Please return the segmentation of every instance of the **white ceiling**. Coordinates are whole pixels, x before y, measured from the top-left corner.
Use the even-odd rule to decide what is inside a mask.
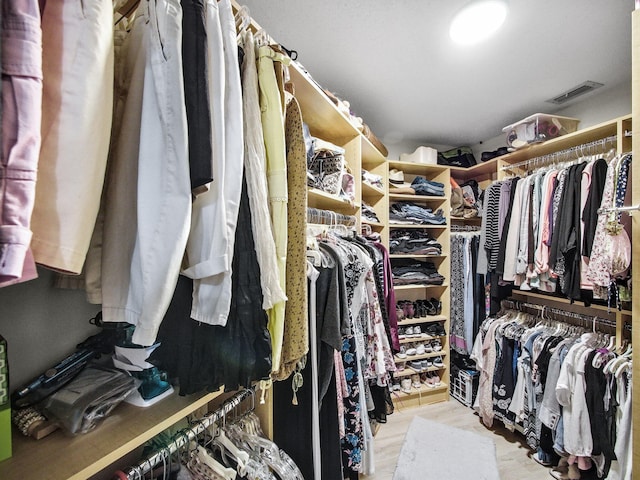
[[[503,127],[536,112],[555,113],[559,107],[545,101],[587,80],[603,83],[604,87],[575,99],[574,103],[631,82],[631,15],[633,0],[511,0],[507,20],[498,33],[478,46],[464,47],[453,44],[448,35],[449,21],[468,0],[238,0],[239,4],[247,6],[253,19],[286,48],[298,51],[298,59],[320,84],[351,104],[352,111],[363,118],[373,131],[387,146],[402,143],[460,146],[471,145],[500,134]]]

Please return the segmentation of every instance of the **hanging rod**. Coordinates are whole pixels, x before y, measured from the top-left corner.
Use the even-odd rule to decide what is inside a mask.
[[[514,310],[523,311],[523,309],[533,309],[543,313],[548,313],[552,315],[557,315],[576,320],[587,322],[591,325],[595,324],[612,329],[616,329],[616,322],[605,318],[577,313],[564,310],[558,308],[518,301],[519,300],[506,299],[501,302],[503,308]],[[584,324],[582,326],[586,328]]]
[[[242,403],[246,399],[250,397],[255,398],[255,391],[253,387],[242,390],[224,402],[219,408],[200,419],[191,427],[177,433],[169,444],[164,448],[154,453],[136,465],[127,469],[123,472],[129,480],[141,479],[144,475],[163,462],[166,462],[171,455],[187,445],[199,436],[203,432],[223,418]],[[255,408],[255,401],[251,406]]]
[[[340,224],[348,226],[356,225],[357,221],[356,217],[352,215],[346,215],[336,212],[330,210],[326,210],[308,207],[307,210],[307,221],[310,223],[331,225],[334,224]]]
[[[513,164],[505,165],[500,168],[501,171],[506,171],[533,164],[542,166],[552,162],[557,161],[559,157],[566,156],[565,161],[569,161],[569,157],[573,154],[580,155],[592,155],[596,153],[605,153],[607,143],[613,143],[615,148],[615,143],[617,140],[617,135],[614,135],[583,144],[571,147],[566,149],[540,156],[532,158]],[[596,152],[588,151],[594,147],[599,147],[600,151]],[[583,151],[587,148],[587,152]]]
[[[451,225],[451,232],[479,232],[481,231],[481,227],[476,225]]]
[[[640,205],[630,206],[614,207],[600,208],[597,213],[609,213],[613,212],[620,213],[624,213],[624,212],[628,213],[640,210]]]

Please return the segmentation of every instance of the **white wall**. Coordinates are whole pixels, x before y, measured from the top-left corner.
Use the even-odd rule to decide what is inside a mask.
[[[537,112],[530,113],[553,113],[558,115],[576,118],[580,120],[578,129],[586,128],[631,113],[631,83],[618,85],[602,91],[597,90],[587,96],[582,100],[577,99],[572,103],[559,111]],[[472,146],[476,160],[480,162],[482,151],[493,151],[500,147],[506,146],[506,138],[504,133]]]

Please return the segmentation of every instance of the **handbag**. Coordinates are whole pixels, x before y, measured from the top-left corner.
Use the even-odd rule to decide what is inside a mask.
[[[345,164],[344,154],[345,150],[342,148],[320,139],[314,138],[314,152],[307,164],[308,179],[307,184],[312,187],[317,188],[327,193],[334,195],[340,194],[342,187],[342,178],[344,174]]]
[[[468,168],[476,164],[476,160],[470,147],[459,147],[442,152],[438,152],[437,163],[440,165],[462,167]]]

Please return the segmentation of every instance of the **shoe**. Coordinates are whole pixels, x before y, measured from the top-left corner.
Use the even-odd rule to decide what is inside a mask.
[[[410,376],[412,384],[412,386],[417,389],[418,389],[421,387],[420,376],[421,375],[415,374]]]
[[[427,369],[433,367],[433,364],[431,360],[429,359],[424,359],[420,361],[421,365],[422,368],[426,370]]]
[[[403,345],[400,346],[400,350],[396,355],[396,357],[401,359],[405,359],[407,358],[407,354],[406,352],[407,350],[405,346]]]
[[[431,342],[426,342],[424,345],[426,354],[427,353],[431,353],[434,351],[433,346]]]
[[[413,303],[409,301],[406,301],[403,306],[403,310],[405,314],[405,318],[411,319],[414,318],[415,311],[414,308]]]
[[[435,298],[431,298],[430,301],[430,302],[435,309],[435,315],[440,315],[442,311],[442,302],[439,300]]]
[[[398,330],[398,335],[399,339],[407,338],[406,337],[406,332],[405,327],[399,327]]]
[[[411,389],[412,383],[410,378],[408,377],[403,377],[400,383],[401,388],[400,388],[402,392],[407,393],[411,393]]]
[[[433,385],[434,387],[441,386],[442,384],[441,380],[437,372],[431,372],[432,374]]]
[[[406,355],[411,356],[415,356],[417,353],[416,348],[412,347],[406,350]]]
[[[436,340],[431,341],[430,345],[433,351],[437,352],[442,350],[442,345],[439,339],[434,339]]]
[[[412,326],[410,326],[405,328],[405,334],[408,338],[409,337],[413,336],[414,332],[414,327]]]
[[[433,388],[435,387],[434,372],[427,372],[426,377],[425,383],[429,388]]]
[[[417,325],[413,327],[413,335],[417,337],[421,337],[422,335],[422,331],[420,325]]]
[[[404,313],[402,309],[399,305],[396,305],[396,312],[397,320],[402,320],[405,318]]]
[[[416,354],[419,355],[424,355],[426,352],[425,345],[421,343],[416,346]]]
[[[400,391],[400,383],[394,380],[394,381],[391,386],[391,390],[394,391]]]
[[[416,372],[420,373],[423,371],[422,364],[420,361],[412,361],[410,362],[409,363],[409,368],[415,371]]]
[[[443,367],[444,365],[444,363],[442,357],[438,356],[433,358],[433,366],[436,367]]]

